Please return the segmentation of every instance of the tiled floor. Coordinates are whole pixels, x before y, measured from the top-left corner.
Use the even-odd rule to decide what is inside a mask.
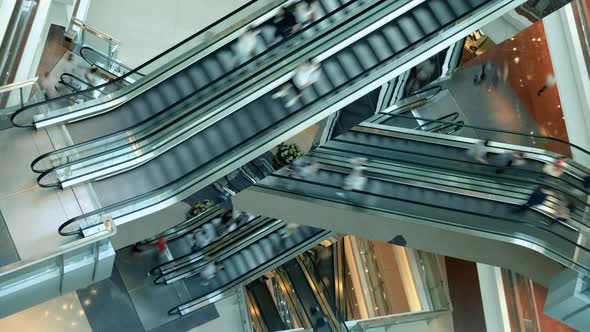
[[[556,86],[546,89],[540,97],[536,94],[544,84],[548,76],[554,72],[545,36],[543,22],[539,21],[516,35],[468,62],[464,66],[478,66],[487,61],[491,61],[502,68],[506,66],[508,70],[508,84],[512,89],[523,106],[523,111],[527,111],[538,126],[542,134],[568,140],[568,136],[563,117],[559,95]],[[548,142],[542,147],[566,155],[570,154],[569,149],[561,144]],[[502,103],[494,106],[499,108],[503,107]]]
[[[76,332],[92,332],[83,308],[75,292],[71,292],[62,296],[38,305],[5,318],[0,319],[0,331],[39,332],[65,332],[69,331]]]
[[[12,128],[0,132],[0,155],[5,156],[1,159],[0,172],[0,209],[15,247],[22,260],[45,254],[63,244],[71,241],[74,239],[59,236],[57,229],[59,225],[68,219],[81,214],[80,203],[80,196],[74,194],[73,190],[63,190],[47,189],[39,187],[36,182],[36,174],[30,170],[30,162],[40,154],[46,151],[51,147],[47,137],[43,131],[34,132],[28,129]]]

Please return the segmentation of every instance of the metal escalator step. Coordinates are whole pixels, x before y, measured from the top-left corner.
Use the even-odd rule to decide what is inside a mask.
[[[427,3],[432,13],[434,14],[441,25],[444,25],[448,23],[453,20],[456,16],[452,11],[450,7],[448,6],[447,1],[441,0],[434,0]]]
[[[199,65],[194,65],[184,70],[188,75],[193,83],[193,84],[199,88],[201,88],[208,84],[210,81],[207,76]]]
[[[351,52],[347,50],[348,51],[342,51],[338,53],[335,60],[339,62],[349,78],[352,78],[362,73],[363,69],[357,61]]]
[[[232,70],[236,65],[235,59],[233,53],[229,52],[229,50],[223,50],[225,51],[220,51],[216,52],[217,60],[221,65],[224,70],[224,74]]]
[[[355,44],[352,48],[352,50],[357,56],[365,70],[370,68],[376,65],[379,61],[378,55],[376,53],[369,45],[366,41],[362,41]]]
[[[246,265],[248,270],[254,269],[254,268],[258,266],[255,258],[255,254],[252,250],[252,246],[249,246],[249,247],[242,249],[241,253],[244,258],[244,262]]]
[[[407,14],[401,16],[397,21],[398,26],[400,27],[401,31],[404,35],[410,42],[412,44],[418,41],[424,37],[425,33],[419,25],[414,19],[411,14]]]
[[[446,2],[451,8],[455,15],[456,16],[461,16],[468,12],[471,8],[471,6],[463,0],[455,0],[453,1],[448,1]]]
[[[437,30],[440,26],[437,19],[434,17],[427,6],[422,6],[413,11],[413,15],[415,20],[425,34],[429,34]]]
[[[329,59],[323,62],[322,67],[322,71],[330,80],[335,86],[339,86],[345,83],[349,80],[338,62],[331,60],[333,59]]]
[[[383,34],[386,38],[385,40],[391,50],[392,48],[396,53],[408,47],[409,43],[406,35],[402,31],[400,27],[396,24],[389,24],[381,30]],[[391,56],[391,54],[388,55]]]
[[[208,72],[211,79],[212,80],[214,80],[218,78],[224,74],[224,70],[214,57],[211,55],[201,60],[203,62],[202,67],[203,68]]]
[[[378,60],[380,61],[384,60],[390,56],[394,51],[387,40],[385,35],[380,30],[374,33],[373,33],[367,38],[365,40],[373,53],[377,56]]]

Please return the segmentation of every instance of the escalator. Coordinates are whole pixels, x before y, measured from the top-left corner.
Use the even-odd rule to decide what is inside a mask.
[[[48,170],[44,185],[67,187],[81,182],[101,179],[93,184],[104,209],[67,221],[60,229],[63,234],[78,231],[82,223],[95,223],[98,215],[109,215],[115,220],[130,220],[143,213],[144,207],[165,206],[192,193],[273,147],[287,138],[314,123],[388,80],[396,74],[395,70],[428,56],[428,50],[437,51],[436,47],[445,47],[463,31],[491,19],[490,14],[499,15],[520,3],[511,1],[455,1],[448,3],[438,0],[417,4],[410,10],[405,7],[399,11],[393,10],[388,2],[379,2],[380,14],[366,17],[366,29],[356,25],[350,35],[333,37],[343,39],[336,47],[329,45],[310,55],[323,56],[322,63],[323,76],[319,82],[304,92],[302,99],[291,108],[285,108],[282,101],[271,98],[273,88],[282,84],[287,78],[269,80],[274,85],[265,85],[264,95],[251,103],[216,115],[222,118],[210,124],[205,121],[190,129],[197,133],[182,132],[192,136],[178,144],[163,142],[164,138],[155,139],[160,144],[157,150],[142,155],[140,151],[130,159],[128,154],[106,161],[108,168],[94,160],[88,166],[70,165],[58,171]],[[288,74],[293,68],[287,68],[276,75]],[[463,26],[464,21],[471,23],[469,27]]]
[[[275,331],[282,331],[287,329],[286,325],[282,320],[266,282],[262,279],[258,279],[246,286],[246,293],[251,305],[255,307],[261,322],[258,324],[262,326],[261,332],[268,331],[270,332]]]
[[[246,239],[226,245],[215,252],[208,252],[208,259],[213,259],[224,267],[218,271],[216,277],[206,285],[201,284],[200,271],[207,261],[204,255],[200,260],[193,260],[190,267],[186,267],[180,272],[176,271],[173,278],[164,278],[168,283],[172,280],[183,280],[190,294],[191,300],[168,311],[172,315],[185,315],[220,299],[228,292],[234,290],[261,275],[265,272],[308,249],[324,239],[330,236],[331,232],[303,226],[299,228],[288,237],[282,239],[282,221],[270,221],[270,231],[259,235],[255,234],[247,240]],[[171,273],[162,275],[169,277]]]
[[[316,287],[316,282],[313,275],[309,271],[300,257],[288,262],[281,267],[286,273],[293,288],[295,295],[309,318],[313,327],[317,323],[318,317],[325,317],[327,324],[320,331],[340,331],[340,323],[336,318],[332,308],[324,295]],[[314,308],[322,314],[313,313]]]
[[[41,105],[32,105],[25,108],[13,117],[14,126],[30,126],[43,127],[56,124],[69,123],[68,127],[74,144],[81,143],[134,126],[183,102],[212,98],[231,86],[243,86],[250,74],[273,64],[277,56],[281,56],[292,50],[293,45],[309,43],[310,39],[330,30],[348,15],[348,10],[352,16],[364,1],[321,0],[317,2],[321,5],[317,21],[286,39],[278,42],[274,35],[274,27],[268,24],[286,1],[271,1],[268,5],[258,4],[254,1],[213,25],[190,38],[201,42],[200,46],[189,51],[186,45],[175,45],[176,52],[186,51],[172,62],[151,73],[145,71],[145,64],[107,84],[114,84],[136,74],[144,76],[131,86],[108,98],[103,98],[72,108],[54,110],[59,100],[55,99]],[[235,42],[239,35],[249,26],[257,26],[261,31],[258,37],[257,58],[239,65],[234,55]],[[222,29],[227,29],[224,33],[209,42],[210,34],[217,33]],[[39,110],[37,106],[42,106],[52,111],[36,116]],[[244,7],[254,7],[258,8],[254,13],[246,13]],[[159,57],[167,55],[170,49],[150,61],[157,61]]]
[[[559,178],[545,177],[541,170],[543,164],[554,160],[540,150],[523,148],[526,152],[527,164],[521,167],[508,169],[501,175],[495,173],[494,159],[510,145],[494,144],[489,164],[482,164],[469,160],[464,153],[475,140],[428,135],[405,130],[387,131],[377,125],[367,128],[357,128],[315,151],[312,156],[321,163],[321,169],[317,176],[305,180],[292,178],[278,173],[241,193],[235,199],[235,205],[242,209],[341,232],[356,234],[383,241],[390,241],[391,233],[371,233],[370,227],[361,228],[357,225],[310,217],[314,213],[325,214],[327,206],[354,211],[360,210],[369,215],[384,216],[404,223],[395,223],[401,233],[403,228],[409,246],[430,245],[429,250],[450,250],[458,244],[439,239],[441,248],[437,248],[437,240],[428,240],[431,228],[476,235],[484,243],[486,239],[515,244],[546,256],[585,275],[590,275],[590,253],[586,235],[590,226],[587,220],[587,192],[583,188],[581,179],[586,169],[572,162],[567,174]],[[358,155],[370,159],[367,185],[363,190],[344,193],[341,188],[350,169],[349,159]],[[542,205],[516,213],[518,208],[538,185],[546,186],[550,196]],[[574,201],[576,206],[568,221],[555,221],[557,207],[567,201]],[[500,250],[488,249],[487,255],[510,265],[510,257],[498,257]],[[264,201],[273,209],[267,209],[253,201]],[[287,210],[285,205],[298,210],[297,215]],[[521,253],[516,248],[512,258]],[[585,194],[575,194],[574,189]]]
[[[296,62],[307,56],[306,52],[328,40],[334,33],[345,30],[350,24],[365,18],[386,5],[364,1],[359,1],[339,7],[289,38],[283,42],[275,44],[251,60],[233,69],[233,56],[229,49],[219,50],[224,56],[225,62],[220,62],[217,52],[194,64],[204,66],[196,71],[195,76],[201,81],[196,88],[195,94],[180,101],[176,99],[158,109],[158,113],[149,120],[143,121],[148,117],[138,116],[135,111],[121,111],[122,116],[128,117],[130,122],[124,119],[117,119],[116,123],[97,125],[101,117],[75,123],[68,126],[68,132],[75,145],[40,156],[33,162],[32,169],[38,172],[46,172],[41,184],[54,184],[58,173],[67,168],[81,170],[86,166],[90,166],[94,169],[104,163],[121,165],[123,158],[127,159],[127,164],[137,162],[137,157],[146,158],[140,151],[154,150],[154,142],[159,142],[160,151],[168,150],[188,139],[194,133],[212,125],[212,121],[218,121],[224,114],[214,114],[220,111],[228,112],[226,107],[239,107],[234,99],[251,98],[248,86],[257,82],[256,74],[263,75],[274,70],[280,70],[282,76],[294,68]],[[269,104],[265,102],[253,104],[234,113],[234,119],[218,126],[252,126],[244,131],[263,129],[275,119],[288,114],[290,110],[282,109],[275,100]],[[92,123],[96,137],[91,137],[93,130],[88,130],[87,123]],[[103,115],[109,117],[120,113],[118,109]],[[168,97],[161,101],[154,101],[155,108],[157,103],[168,103]],[[278,73],[273,73],[267,80],[274,81]],[[216,73],[203,76],[201,72],[207,73],[204,68]],[[49,170],[43,163],[48,160],[52,161]],[[326,6],[326,10],[334,9],[334,4]],[[195,143],[186,143],[192,150]],[[162,152],[155,151],[151,156],[156,156]],[[270,114],[273,110],[268,108],[275,108],[276,115]],[[139,124],[129,129],[132,122]],[[191,86],[184,83],[183,89]],[[299,46],[289,48],[292,43]],[[223,67],[218,63],[227,63]],[[118,133],[116,129],[125,129]],[[286,61],[289,65],[284,70]],[[133,154],[136,158],[129,160]],[[215,132],[220,129],[209,129]],[[80,125],[80,129],[73,128]]]

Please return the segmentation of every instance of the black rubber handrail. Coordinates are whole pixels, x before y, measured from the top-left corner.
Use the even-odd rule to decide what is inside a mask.
[[[459,116],[459,112],[454,112],[440,117],[435,120],[443,121],[447,121],[446,120],[448,117],[452,123],[457,123],[452,121],[456,120]],[[412,129],[417,130],[424,130],[423,128],[433,123],[437,123],[439,122],[427,121],[427,122]],[[424,131],[433,131],[439,128],[440,127],[435,127],[434,129],[429,129]]]
[[[113,59],[89,46],[84,46],[79,50],[80,55],[86,62],[92,66],[95,66],[102,69],[104,71],[116,75],[116,73],[111,72],[108,68],[104,68],[96,63],[90,60],[84,55],[85,51],[93,53],[109,62],[115,63],[118,66],[125,69],[128,72],[133,71],[133,69],[129,67],[114,59]],[[137,71],[133,74],[144,77],[146,75]]]
[[[545,139],[569,146],[589,156],[590,156],[590,151],[585,149],[580,146],[565,140],[550,136],[518,132],[509,130],[486,127],[469,125],[465,124],[459,125],[464,128],[468,128],[480,130],[489,131],[508,134],[512,134],[518,136],[530,137],[531,138]],[[385,112],[379,112],[379,114],[410,119],[414,119],[446,124],[457,125],[456,123],[434,119],[422,117],[409,116],[401,114],[393,114]]]
[[[554,191],[577,201],[577,207],[580,203],[588,208],[590,204],[581,198],[571,194],[571,192],[560,189],[543,182],[532,181],[518,178],[518,182],[535,186],[542,185],[549,187]],[[476,165],[484,167],[497,169],[494,165],[481,164],[477,162],[466,160],[461,160],[452,158],[436,156],[417,152],[412,152],[413,155],[418,155],[430,158],[436,158],[448,161]],[[386,160],[401,162],[408,164],[421,166],[432,167],[432,165],[414,161],[407,159],[396,159],[387,157]],[[526,169],[514,169],[522,172],[534,175],[538,178],[546,176],[544,173]],[[462,172],[486,177],[492,179],[491,175],[479,172],[475,172],[471,169],[464,168]],[[323,149],[345,153],[349,153],[350,151],[339,148],[331,147],[326,147]],[[369,159],[374,157],[374,155],[360,151],[354,151],[358,156],[362,156]],[[443,167],[439,165],[438,168],[442,170],[457,172],[457,169],[448,167]],[[373,145],[369,145],[361,143],[353,143],[346,141],[342,141],[349,144],[355,144],[361,146],[369,146],[374,148],[378,148]],[[590,225],[580,220],[575,221],[586,227],[590,228]],[[550,178],[565,182],[568,186],[572,184],[560,178]],[[403,153],[408,153],[407,151],[392,149],[386,149],[389,151],[397,151]],[[579,211],[582,211],[582,219],[585,213],[583,208]],[[579,190],[583,191],[588,194],[587,190],[580,188]],[[556,199],[560,199],[558,197],[551,195],[550,196]],[[512,191],[512,194],[518,194],[520,193]],[[499,178],[499,176],[494,176],[493,179]]]
[[[306,104],[296,111],[292,112],[280,122],[285,122],[296,116],[300,110],[310,108],[323,102],[323,98],[329,95],[337,93],[349,86],[349,82],[357,80],[371,75],[373,70],[381,65],[398,57],[400,53],[412,50],[424,41],[439,35],[439,31],[447,27],[453,26],[459,21],[463,19],[474,11],[488,4],[487,2],[473,7],[469,12],[457,17],[446,24],[441,26],[437,29],[408,45],[405,49],[396,51],[388,57],[378,62],[371,67],[337,86],[333,90],[326,92],[307,104]],[[214,160],[209,160],[199,167],[189,172],[182,177],[172,182],[150,191],[137,196],[128,198],[122,201],[70,219],[60,225],[58,229],[60,235],[65,236],[80,235],[82,230],[64,232],[65,228],[74,223],[92,216],[96,216],[105,212],[120,208],[127,205],[151,196],[158,192],[166,189],[167,187],[183,181],[191,177],[217,162],[215,158]],[[260,133],[248,138],[242,143],[226,152],[225,155],[231,154],[231,151],[238,149],[257,140]],[[148,205],[153,206],[160,203],[159,202]]]
[[[111,84],[118,83],[130,76],[139,72],[144,68],[179,48],[194,39],[202,35],[227,19],[257,2],[256,0],[251,0],[230,13],[185,39],[152,58],[146,62],[127,73],[115,79],[85,91],[90,91],[106,87]],[[23,112],[29,109],[58,100],[65,100],[79,93],[73,93],[67,95],[55,98],[23,107],[12,114],[10,120],[15,127],[27,128],[28,127],[34,127],[34,123],[26,124],[20,124],[15,122],[16,117]]]
[[[226,80],[228,76],[232,75],[244,69],[245,67],[271,52],[285,43],[305,32],[313,27],[341,11],[345,10],[355,1],[351,1],[343,5],[337,9],[322,17],[311,24],[282,40],[278,43],[272,45],[262,52],[254,57],[232,69],[216,79],[210,82],[205,86],[195,91],[163,110],[156,113],[150,117],[134,125],[135,128],[146,123],[191,98],[195,95],[201,92],[209,86]],[[72,150],[91,144],[114,137],[129,130],[128,128],[101,137],[78,144],[65,147],[58,150],[48,152],[41,155],[34,159],[31,163],[31,170],[36,173],[48,173],[53,168],[46,170],[39,170],[34,166],[44,159],[52,155]],[[82,161],[99,156],[111,153],[121,148],[117,147],[110,150],[95,154],[89,157],[77,159],[74,163]],[[275,62],[279,62],[297,52],[298,49],[293,49],[288,52],[286,52]],[[247,75],[243,75],[239,80],[232,83],[235,85],[247,79]],[[340,24],[323,33],[328,34],[342,25]],[[146,139],[159,133],[160,132],[154,132],[142,137]],[[364,10],[369,10],[379,3],[375,3]],[[56,167],[71,165],[71,163],[66,163]],[[42,177],[48,174],[38,177],[38,183]],[[271,64],[265,64],[267,67]]]

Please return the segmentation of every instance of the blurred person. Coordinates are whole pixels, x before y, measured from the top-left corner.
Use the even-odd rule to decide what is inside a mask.
[[[541,205],[545,202],[548,197],[549,191],[545,186],[539,186],[533,191],[525,203],[518,207],[515,211],[517,213],[522,213],[531,208]]]
[[[553,74],[552,73],[547,75],[546,80],[544,84],[541,88],[537,93],[538,96],[541,96],[543,92],[547,89],[552,87],[555,86],[556,82],[556,80]]]
[[[77,57],[75,57],[73,53],[69,53],[66,59],[66,64],[65,71],[70,73],[80,78],[85,76],[85,75],[87,71],[88,70],[86,65],[79,61]]]
[[[41,81],[41,88],[42,88],[45,95],[46,99],[51,99],[56,98],[60,96],[60,94],[57,87],[58,83],[58,80],[52,75],[48,72],[47,72],[43,74],[43,77]]]
[[[291,236],[300,226],[297,224],[292,222],[288,222],[279,232],[281,238],[287,238]]]
[[[567,222],[575,211],[576,207],[575,203],[571,200],[567,200],[564,204],[558,204],[556,207],[556,212],[555,217],[556,221],[561,222]]]
[[[305,179],[310,178],[316,175],[319,170],[320,164],[316,161],[312,160],[308,161],[305,159],[301,158],[296,160],[290,165],[289,170],[289,176]]]
[[[317,1],[313,0],[302,0],[295,5],[294,14],[298,25],[298,29],[304,28],[315,21],[316,17],[317,5],[318,7]]]
[[[311,319],[311,323],[313,327],[314,331],[319,332],[328,325],[328,322],[324,315],[321,311],[316,305],[312,305],[310,308]]]
[[[524,159],[524,153],[515,151],[510,152],[505,152],[501,154],[497,157],[497,161],[500,167],[495,170],[496,174],[501,174],[507,169],[513,166],[520,166],[526,163]]]
[[[290,90],[293,89],[295,93],[295,96],[288,100],[284,107],[291,107],[301,98],[302,90],[312,85],[318,81],[321,75],[320,64],[313,60],[308,60],[297,67],[294,72],[293,76],[290,81],[282,86],[279,91],[272,95],[272,98],[275,99],[287,96]]]
[[[475,144],[470,147],[466,152],[466,154],[468,157],[477,161],[484,164],[488,164],[487,157],[487,155],[489,148],[488,146],[490,142],[489,140],[478,140]]]
[[[367,158],[355,158],[351,160],[353,170],[344,178],[344,184],[342,188],[346,192],[342,193],[342,192],[337,193],[338,196],[347,196],[347,193],[353,190],[359,191],[364,189],[368,180],[365,172],[367,168]]]
[[[166,256],[167,244],[167,239],[164,237],[160,237],[156,243],[155,246],[157,255],[157,259],[160,261],[164,260]]]
[[[567,164],[564,157],[560,157],[549,164],[545,164],[542,169],[543,172],[548,175],[554,177],[560,177],[564,172],[567,166]]]
[[[246,62],[256,54],[256,49],[258,41],[258,35],[262,31],[259,29],[255,29],[252,27],[248,27],[246,31],[238,38],[235,49],[236,55],[236,63],[239,64]]]
[[[293,33],[297,31],[298,27],[297,20],[294,14],[290,8],[286,7],[282,7],[277,16],[273,20],[272,24],[275,28],[275,38],[280,37],[284,39],[288,37]]]
[[[191,250],[194,251],[201,249],[206,246],[211,242],[213,238],[206,236],[205,232],[200,228],[199,228],[191,234]]]
[[[203,286],[208,286],[210,282],[210,280],[214,278],[217,274],[218,270],[222,270],[224,268],[223,267],[222,263],[217,263],[214,261],[209,261],[203,268],[200,272],[201,284]]]

